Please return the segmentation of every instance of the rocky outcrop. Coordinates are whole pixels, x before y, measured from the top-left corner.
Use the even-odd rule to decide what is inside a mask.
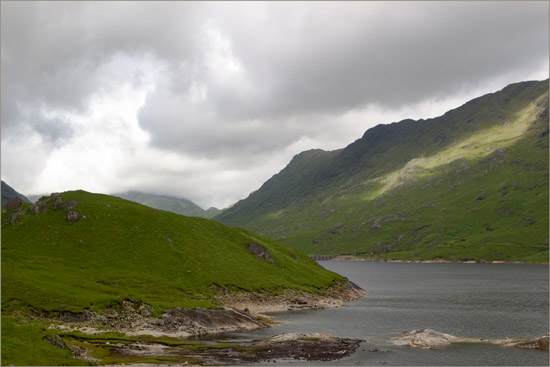
[[[58,335],[45,335],[43,338],[44,340],[57,347],[61,349],[68,349],[67,345],[66,344],[62,338]]]
[[[64,218],[66,218],[69,224],[71,224],[79,220],[80,218],[80,216],[78,212],[76,211],[70,211],[66,214],[68,215]]]
[[[549,345],[549,336],[547,335],[530,339],[517,340],[508,338],[504,339],[465,338],[455,336],[439,332],[429,329],[418,329],[404,332],[402,336],[392,339],[392,342],[396,345],[407,345],[412,347],[430,349],[435,349],[446,346],[452,343],[482,343],[491,344],[528,349],[538,349],[548,351]]]
[[[288,334],[283,334],[255,342],[254,346],[259,347],[257,354],[260,360],[266,359],[285,358],[326,361],[336,360],[349,355],[355,351],[362,341],[356,339],[340,338],[327,334],[311,333],[307,334],[299,333],[290,333]]]
[[[267,325],[259,321],[249,313],[227,307],[219,309],[208,309],[204,308],[186,309],[179,307],[166,310],[160,317],[153,317],[153,310],[151,306],[139,301],[124,300],[120,303],[112,306],[101,314],[88,310],[78,313],[66,311],[36,311],[32,314],[37,317],[60,321],[72,324],[75,328],[85,326],[99,327],[118,332],[124,332],[130,335],[139,335],[143,334],[159,336],[185,337],[195,335],[202,335],[222,332],[257,329],[267,327]]]
[[[362,340],[335,337],[330,335],[314,333],[310,334],[284,334],[265,339],[246,342],[216,341],[204,342],[196,341],[189,343],[184,340],[157,340],[148,336],[139,336],[134,338],[126,336],[124,342],[117,342],[97,336],[92,338],[74,337],[79,345],[70,343],[69,347],[73,352],[73,357],[93,362],[101,363],[103,361],[90,359],[92,350],[99,350],[104,351],[112,358],[118,358],[117,363],[138,363],[142,361],[167,359],[179,365],[245,365],[256,362],[274,362],[278,359],[290,360],[329,361],[340,359],[353,353],[360,344]]]
[[[260,259],[267,261],[275,265],[279,266],[276,262],[272,256],[271,252],[268,249],[261,245],[255,243],[251,243],[247,245],[247,250],[251,253],[253,254]]]
[[[217,293],[215,297],[219,303],[241,310],[247,310],[255,315],[261,315],[265,317],[264,313],[269,312],[283,311],[299,309],[317,309],[335,307],[341,306],[345,303],[362,298],[366,294],[365,291],[353,283],[348,281],[343,281],[321,290],[318,294],[314,294],[291,289],[287,289],[277,294],[269,292],[247,292],[229,291],[219,288],[213,288],[212,290]]]
[[[212,287],[217,303],[227,306],[219,309],[208,309],[204,308],[186,309],[179,307],[165,310],[160,317],[155,317],[153,308],[149,305],[140,301],[134,301],[127,299],[110,307],[100,314],[89,310],[77,313],[68,311],[35,311],[32,316],[69,323],[77,327],[106,328],[112,331],[123,332],[129,335],[139,335],[144,334],[158,336],[184,337],[194,335],[201,335],[224,332],[250,330],[269,327],[258,319],[262,312],[298,309],[314,309],[340,306],[346,302],[358,299],[366,295],[363,290],[351,282],[341,282],[322,290],[322,294],[314,294],[289,289],[276,295],[270,292],[243,292],[231,291],[218,287]]]
[[[58,211],[56,210],[68,212],[64,218],[71,224],[86,217],[77,211],[72,210],[79,204],[76,200],[70,200],[66,201],[61,197],[59,193],[54,193],[49,196],[44,196],[35,203],[26,208],[23,205],[22,199],[16,198],[11,199],[6,205],[8,221],[8,224],[12,224],[17,221],[18,218],[27,214],[27,213],[36,215],[51,210]]]
[[[14,210],[20,207],[23,203],[21,199],[17,197],[9,200],[6,204],[6,209],[9,211]]]

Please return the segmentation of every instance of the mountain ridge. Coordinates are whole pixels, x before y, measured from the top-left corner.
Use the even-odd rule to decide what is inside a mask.
[[[22,200],[22,202],[26,203],[30,203],[30,201],[27,197],[23,195],[18,192],[5,182],[2,179],[1,184],[1,204],[2,208],[4,208],[9,200],[17,197],[18,198]]]
[[[124,193],[116,193],[111,195],[139,203],[156,209],[169,211],[177,214],[200,217],[210,219],[216,215],[218,215],[223,211],[214,207],[205,210],[190,200],[183,198],[178,198],[166,195],[149,194],[137,191],[128,191]]]
[[[366,131],[363,136],[342,149],[323,153],[314,150],[296,155],[285,168],[268,180],[256,191],[214,219],[231,225],[242,226],[274,239],[283,240],[289,246],[311,253],[346,253],[365,252],[373,256],[402,256],[406,251],[396,254],[395,239],[381,241],[380,233],[373,233],[357,227],[362,223],[359,218],[367,215],[360,210],[361,202],[368,203],[370,213],[380,212],[379,220],[389,216],[381,208],[372,207],[377,198],[388,195],[416,180],[427,179],[432,176],[447,180],[454,166],[465,160],[474,177],[482,160],[501,149],[513,151],[516,144],[539,147],[534,130],[543,135],[544,145],[541,152],[521,153],[520,159],[537,153],[538,167],[547,163],[547,142],[544,137],[548,129],[548,80],[514,83],[497,92],[478,97],[436,118],[421,120],[407,119],[387,125],[378,125]],[[544,176],[547,167],[535,172],[526,167],[517,167],[510,161],[505,164],[514,170],[514,175],[533,177],[537,175]],[[499,256],[465,251],[461,257],[488,257],[493,260],[499,260]],[[331,228],[340,225],[343,235],[331,234],[330,244],[320,245],[319,241],[327,241],[327,232],[340,230]],[[379,253],[373,250],[382,243],[393,248],[391,255]],[[539,228],[536,235],[537,243],[547,243],[544,229]],[[360,236],[362,244],[354,246],[348,243],[358,232],[366,232]],[[451,256],[451,261],[461,254],[429,254],[425,256]],[[428,197],[424,191],[418,191],[413,196]],[[449,234],[442,239],[456,242]],[[503,260],[514,258],[507,252]],[[353,228],[346,228],[346,222],[353,223]],[[520,142],[524,138],[534,140],[531,142]],[[543,210],[541,220],[548,216]],[[497,171],[491,171],[495,181]],[[422,255],[408,255],[422,259]],[[452,191],[447,190],[447,196],[451,197]],[[411,235],[399,233],[397,237]],[[416,246],[411,238],[411,248]],[[322,217],[334,217],[331,221]],[[409,199],[403,198],[405,205]],[[498,177],[503,182],[505,177]]]

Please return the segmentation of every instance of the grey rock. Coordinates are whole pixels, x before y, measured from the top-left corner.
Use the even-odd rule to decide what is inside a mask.
[[[429,329],[422,329],[418,330],[413,330],[404,332],[402,337],[393,339],[393,343],[397,345],[408,345],[412,347],[432,349],[435,348],[449,345],[452,342],[456,341],[457,338],[451,335],[439,332]]]
[[[12,224],[17,221],[18,217],[18,215],[17,214],[13,214],[9,216],[9,224]]]
[[[249,243],[247,247],[248,251],[253,254],[257,257],[263,260],[265,260],[273,264],[277,265],[269,250],[263,246],[255,243]]]
[[[56,196],[53,203],[54,207],[54,210],[56,210],[60,207],[62,203],[64,203],[63,199],[59,196]]]
[[[66,217],[66,218],[70,225],[71,224],[79,220],[80,218],[80,216],[78,212],[74,211],[69,211]]]
[[[61,349],[68,349],[67,345],[66,344],[62,338],[58,335],[45,335],[43,339],[47,341],[53,345]]]
[[[14,210],[20,207],[23,203],[21,199],[17,197],[16,197],[9,200],[6,205],[6,209],[12,211],[10,210]]]

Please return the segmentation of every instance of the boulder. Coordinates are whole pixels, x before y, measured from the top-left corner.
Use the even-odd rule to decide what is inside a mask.
[[[54,210],[57,210],[64,201],[63,200],[60,196],[56,196],[53,202]],[[53,195],[52,196],[53,198]]]
[[[263,246],[255,243],[249,243],[247,247],[248,251],[253,254],[257,257],[261,259],[269,262],[275,265],[277,265],[269,250]]]
[[[78,212],[74,211],[69,211],[66,217],[67,220],[69,224],[71,224],[75,222],[80,219],[80,216]]]
[[[37,214],[41,213],[42,212],[47,212],[48,208],[47,201],[42,201],[42,199],[41,199],[29,207],[29,209],[32,213]]]
[[[61,349],[68,349],[68,347],[62,338],[58,335],[46,335],[42,338],[45,340],[55,346]]]
[[[23,203],[21,199],[17,197],[16,197],[9,200],[6,205],[6,209],[10,211],[19,208]]]
[[[16,214],[11,214],[9,217],[9,224],[13,224],[18,218],[18,215]]]

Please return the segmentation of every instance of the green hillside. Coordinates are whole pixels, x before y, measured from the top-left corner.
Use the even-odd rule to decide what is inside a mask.
[[[282,171],[271,178],[258,190],[215,218],[227,224],[241,226],[311,254],[356,254],[378,258],[407,259],[490,260],[548,262],[548,81],[513,84],[496,93],[478,98],[438,118],[417,121],[407,120],[387,125],[379,125],[367,131],[362,138],[343,149],[330,152],[311,150],[297,155]]]
[[[220,214],[222,211],[216,208],[210,208],[206,211],[191,201],[186,199],[160,195],[156,195],[133,191],[130,191],[125,193],[113,194],[114,196],[139,203],[156,209],[170,211],[177,214],[206,218],[210,219],[216,215]]]
[[[254,292],[260,299],[262,294],[274,294],[290,289],[316,294],[322,293],[325,288],[341,283],[345,278],[326,270],[300,253],[241,229],[232,228],[211,220],[187,217],[151,208],[115,197],[76,191],[51,196],[31,206],[27,204],[10,212],[2,211],[2,363],[33,364],[41,365],[66,363],[71,353],[56,348],[41,339],[45,335],[53,332],[45,328],[45,322],[27,317],[48,311],[77,313],[88,310],[99,313],[126,300],[144,303],[151,306],[153,314],[158,315],[164,310],[176,307],[194,308],[199,307],[213,308],[221,306],[214,296],[220,292]],[[252,243],[255,249],[268,249],[269,257],[263,258],[249,249]],[[31,357],[27,351],[32,347],[39,351],[36,357]]]

